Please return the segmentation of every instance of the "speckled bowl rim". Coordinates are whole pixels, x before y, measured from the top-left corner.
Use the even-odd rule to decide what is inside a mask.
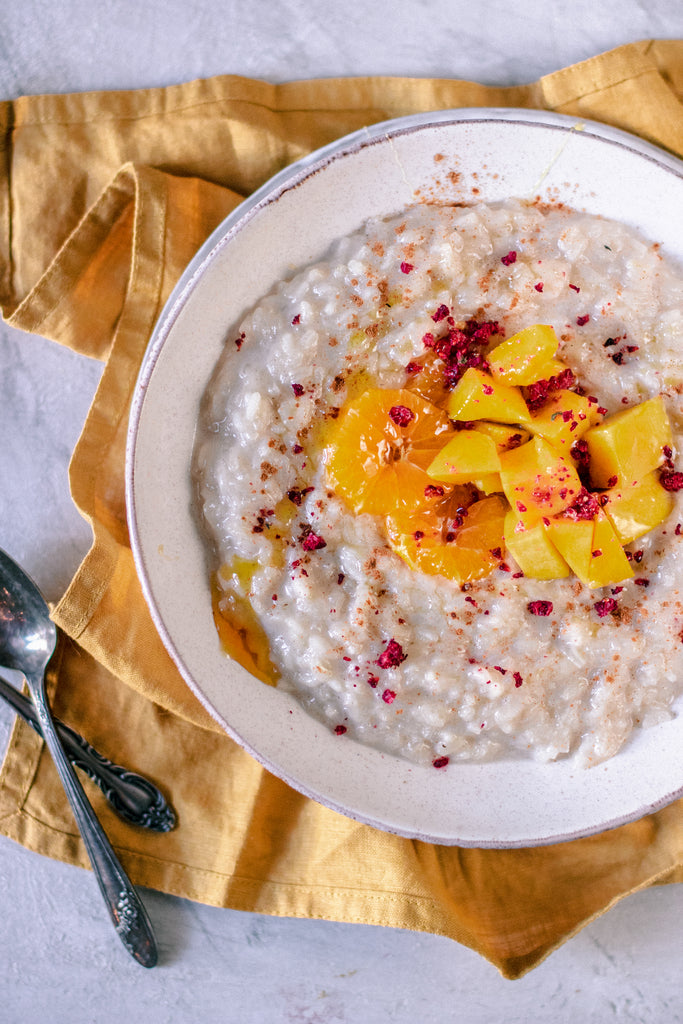
[[[537,193],[591,210],[595,157],[614,168],[613,191],[623,195],[630,221],[655,240],[671,234],[670,253],[683,261],[683,245],[667,229],[667,199],[683,199],[683,162],[647,142],[611,127],[545,111],[475,108],[431,112],[376,124],[338,140],[282,170],[227,217],[190,261],[159,317],[142,364],[131,407],[126,456],[126,497],[131,545],[142,589],[160,637],[189,688],[226,733],[271,772],[305,795],[353,819],[402,836],[438,844],[488,848],[539,846],[588,836],[640,818],[683,796],[683,716],[639,733],[611,760],[586,772],[565,761],[548,764],[504,760],[490,765],[451,764],[444,772],[412,764],[333,735],[283,692],[263,685],[222,654],[210,614],[209,586],[202,539],[191,511],[190,459],[200,397],[215,359],[196,371],[188,356],[204,350],[197,345],[210,336],[210,347],[218,353],[217,330],[225,337],[236,320],[235,311],[218,311],[214,319],[205,311],[226,268],[236,270],[231,283],[253,268],[254,238],[262,244],[273,226],[280,228],[293,211],[315,213],[328,185],[352,180],[354,212],[363,206],[363,174],[398,163],[414,203],[415,183],[406,179],[412,168],[402,147],[433,157],[448,142],[459,143],[465,178],[441,199],[451,202],[473,187],[473,167],[483,167],[477,147],[496,141],[504,154],[513,143],[538,149]],[[481,200],[496,201],[498,184],[510,171],[488,148],[488,192],[476,174]],[[569,152],[585,174],[561,177]],[[647,211],[633,209],[636,195],[645,200]],[[311,259],[284,261],[293,270]],[[520,195],[511,181],[502,195]],[[313,217],[294,222],[306,232]],[[420,187],[437,187],[424,177]],[[605,203],[614,205],[605,185]],[[256,296],[269,291],[275,277]]]

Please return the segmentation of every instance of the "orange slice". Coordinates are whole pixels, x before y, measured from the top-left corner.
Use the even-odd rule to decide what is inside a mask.
[[[492,495],[456,509],[452,498],[436,509],[419,511],[413,515],[398,513],[386,517],[386,525],[391,547],[411,568],[428,574],[441,575],[460,584],[487,575],[501,561],[504,550],[504,520],[509,506],[502,496]]]
[[[348,403],[332,426],[328,437],[324,455],[328,485],[344,499],[354,512],[381,515],[403,509],[413,510],[433,504],[434,483],[425,471],[453,429],[447,414],[416,394],[405,389],[371,389]]]

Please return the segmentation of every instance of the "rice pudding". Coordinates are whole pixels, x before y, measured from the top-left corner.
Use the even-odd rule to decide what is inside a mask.
[[[208,537],[217,620],[230,653],[263,679],[293,693],[304,707],[338,734],[410,760],[442,767],[456,761],[528,757],[543,761],[570,756],[587,767],[614,755],[636,729],[670,719],[683,686],[683,605],[679,591],[683,512],[674,461],[683,425],[681,338],[683,331],[683,275],[654,245],[624,225],[564,208],[511,200],[497,204],[466,206],[417,205],[390,219],[369,221],[362,232],[339,240],[325,259],[285,280],[233,329],[203,399],[193,465],[201,524]],[[330,466],[336,431],[351,405],[373,391],[419,397],[428,376],[448,434],[456,432],[446,404],[466,369],[485,367],[493,346],[536,323],[549,326],[558,338],[557,361],[572,370],[571,393],[589,396],[604,418],[661,398],[672,431],[660,472],[669,474],[667,518],[624,547],[630,575],[596,588],[573,574],[541,580],[523,571],[505,544],[491,544],[492,563],[466,580],[416,568],[392,539],[390,518],[370,505],[354,510]],[[469,340],[444,377],[435,355],[444,337],[457,330]],[[476,494],[509,507],[495,490]],[[412,411],[411,398],[388,407]],[[399,448],[386,458],[402,462]]]

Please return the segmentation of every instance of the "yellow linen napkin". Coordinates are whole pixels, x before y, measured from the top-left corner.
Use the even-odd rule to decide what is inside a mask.
[[[278,85],[229,76],[162,89],[23,98],[0,105],[0,303],[8,322],[104,362],[103,376],[69,469],[73,498],[93,529],[93,546],[54,612],[61,639],[49,676],[55,711],[114,760],[148,774],[165,787],[179,813],[179,827],[169,835],[145,834],[118,821],[94,787],[88,791],[133,882],[195,900],[255,912],[405,927],[447,935],[482,953],[507,977],[519,977],[588,921],[628,893],[656,882],[683,881],[683,800],[630,825],[591,838],[539,849],[495,851],[432,846],[379,832],[345,818],[287,788],[220,732],[182,681],[154,630],[136,578],[126,529],[123,471],[128,408],[140,362],[156,318],[185,263],[224,215],[280,168],[324,143],[371,122],[430,109],[486,105],[548,108],[617,125],[683,156],[683,41],[646,41],[625,46],[518,88],[492,88],[461,81],[370,78],[307,81]],[[0,775],[0,832],[43,854],[84,866],[88,861],[52,765],[37,735],[17,722]]]

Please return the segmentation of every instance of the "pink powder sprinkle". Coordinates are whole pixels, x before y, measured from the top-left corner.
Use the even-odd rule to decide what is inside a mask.
[[[398,426],[405,427],[415,418],[415,413],[410,409],[403,405],[398,405],[390,407],[389,414],[392,421]]]
[[[517,258],[517,252],[511,249],[505,256],[501,257],[501,261],[505,266],[509,266],[515,263]]]
[[[518,671],[513,672],[513,677],[515,684],[515,688],[521,687],[523,683],[523,679],[521,675]]]
[[[529,612],[534,615],[544,617],[552,614],[553,608],[552,602],[547,600],[533,600],[528,603],[527,607]]]
[[[391,704],[396,699],[396,695],[395,691],[385,689],[382,694],[382,700],[387,704]]]
[[[401,644],[394,639],[390,639],[387,643],[385,650],[380,655],[376,662],[379,667],[384,669],[389,668],[394,668],[401,664],[407,657],[403,650]]]
[[[296,397],[300,397],[304,392],[304,388],[301,384],[297,383],[292,383],[292,389]]]
[[[594,608],[599,617],[604,617],[614,612],[618,608],[617,601],[613,598],[605,598],[594,603]]]
[[[444,768],[448,765],[449,761],[449,756],[441,756],[434,759],[432,763],[433,767],[440,769]]]
[[[304,536],[302,540],[302,545],[305,551],[312,551],[321,549],[326,547],[326,542],[322,537],[311,531]]]
[[[408,274],[414,269],[414,265],[405,261],[400,264],[400,269],[403,274]]]
[[[576,322],[578,326],[583,326],[590,321],[590,317],[587,313],[586,315],[580,316],[576,318]]]

